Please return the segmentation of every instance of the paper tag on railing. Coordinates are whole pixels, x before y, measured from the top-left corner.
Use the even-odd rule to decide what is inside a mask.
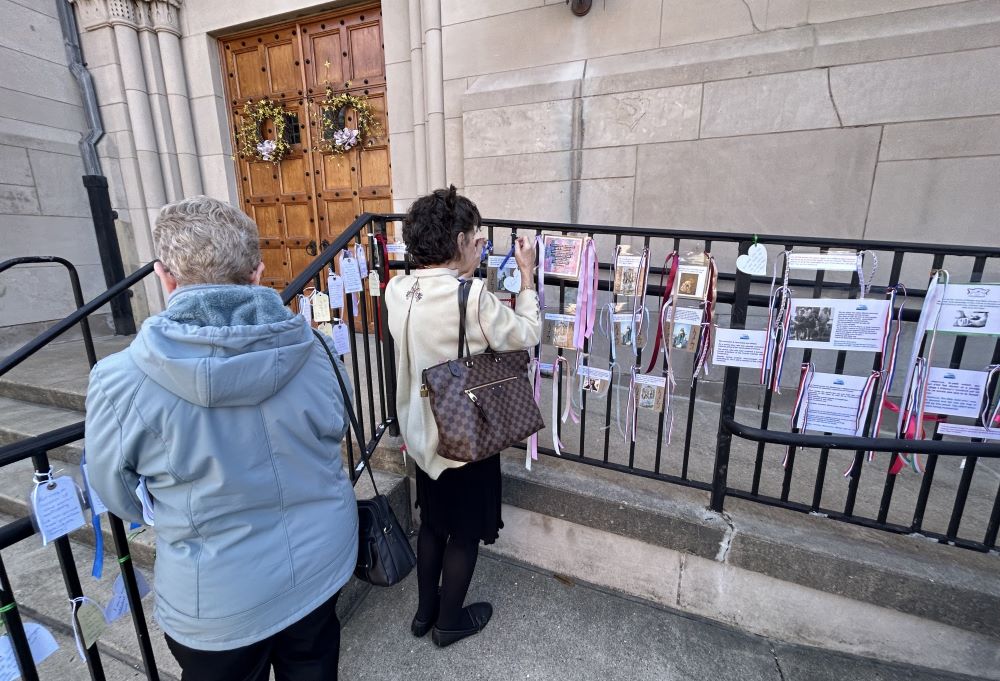
[[[380,297],[381,288],[380,283],[380,278],[377,271],[371,270],[368,275],[369,289],[369,293],[372,298]]]
[[[329,296],[322,292],[318,291],[313,294],[311,301],[312,307],[312,320],[316,322],[329,322],[331,319],[331,309]]]
[[[333,339],[335,351],[338,355],[342,355],[349,354],[351,350],[350,341],[350,331],[347,324],[341,321],[336,324],[333,328]]]
[[[51,654],[57,651],[59,647],[53,636],[46,628],[39,624],[31,622],[24,622],[23,627],[27,638],[32,659],[36,665],[48,658]],[[9,635],[2,635],[0,639],[0,680],[6,681],[20,678],[20,673]]]
[[[69,476],[61,476],[36,483],[30,497],[31,508],[44,545],[81,527],[86,524],[76,482]]]
[[[75,598],[72,605],[73,628],[79,657],[86,660],[85,651],[95,644],[100,637],[107,629],[108,623],[105,617],[104,610],[94,601],[86,597]]]
[[[327,281],[330,309],[342,309],[344,304],[344,279],[335,273],[331,273],[328,277]]]
[[[346,293],[357,293],[363,290],[362,276],[359,267],[357,259],[345,256],[340,259],[341,271],[341,277],[343,280]]]
[[[123,575],[119,574],[116,579],[113,585],[113,593],[112,597],[104,611],[105,617],[108,623],[114,622],[129,611],[129,605],[125,588]],[[139,569],[134,569],[140,600],[150,592],[150,588],[146,579]]]

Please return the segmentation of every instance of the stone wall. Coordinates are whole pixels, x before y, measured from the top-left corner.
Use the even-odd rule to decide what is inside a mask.
[[[67,258],[79,268],[85,296],[94,296],[105,288],[86,191],[81,183],[84,170],[77,143],[85,124],[79,90],[67,67],[55,0],[0,0],[0,137],[0,260],[27,255],[52,255]],[[0,274],[0,346],[18,343],[38,333],[48,321],[61,318],[74,310],[67,274],[61,266],[25,266]]]
[[[478,202],[484,214],[513,218],[714,230],[836,236],[903,241],[932,241],[946,234],[948,242],[996,245],[1000,190],[1000,3],[993,0],[954,2],[903,0],[649,0],[596,2],[589,16],[575,18],[562,3],[527,0],[499,5],[442,0],[448,178]]]

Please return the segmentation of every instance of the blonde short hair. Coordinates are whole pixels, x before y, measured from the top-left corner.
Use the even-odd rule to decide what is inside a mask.
[[[154,249],[157,257],[176,279],[178,285],[207,284],[248,284],[261,260],[257,226],[246,214],[231,205],[206,196],[196,196],[163,206],[159,214],[153,232]]]

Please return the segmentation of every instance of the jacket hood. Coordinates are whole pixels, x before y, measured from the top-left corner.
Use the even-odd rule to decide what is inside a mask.
[[[250,406],[259,404],[281,390],[304,365],[315,341],[308,323],[284,307],[278,294],[269,288],[244,285],[183,286],[171,295],[166,311],[146,321],[131,347],[131,354],[138,367],[156,383],[187,402],[206,407]]]

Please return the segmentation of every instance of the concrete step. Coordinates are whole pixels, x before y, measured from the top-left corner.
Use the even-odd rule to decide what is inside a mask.
[[[526,472],[521,451],[503,454],[505,528],[494,551],[548,570],[784,641],[1000,680],[1000,557],[945,546],[919,538],[901,536],[728,498],[724,516],[708,511],[708,493],[547,457]]]
[[[482,633],[439,650],[427,636],[415,640],[408,627],[418,601],[415,573],[394,588],[373,590],[342,632],[340,678],[344,681],[428,681],[440,679],[573,679],[577,681],[676,681],[682,679],[724,681],[973,681],[971,677],[791,644],[779,638],[759,636],[666,607],[628,597],[579,581],[524,565],[487,550],[480,556],[467,601],[491,601],[495,615]]]

